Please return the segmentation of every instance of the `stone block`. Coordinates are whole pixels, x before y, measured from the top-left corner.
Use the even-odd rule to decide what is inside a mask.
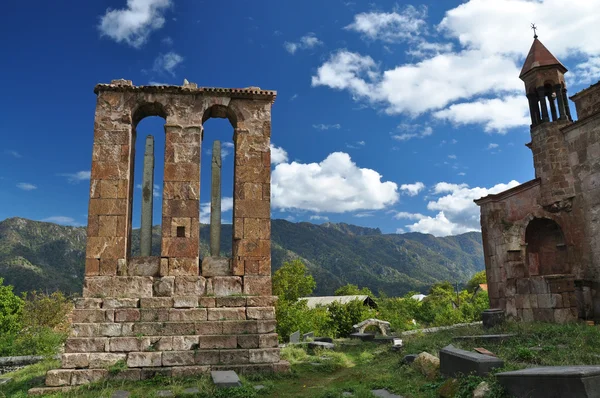
[[[199,275],[198,259],[197,257],[191,258],[185,258],[180,257],[176,258],[169,258],[169,275],[178,276],[195,276]]]
[[[196,350],[195,353],[195,363],[201,365],[212,365],[220,363],[220,358],[219,351],[213,350]]]
[[[109,297],[132,298],[152,297],[152,289],[153,277],[129,277],[119,276],[115,277],[101,276],[96,277],[86,277],[84,280],[84,297]]]
[[[222,333],[227,335],[228,334],[258,334],[258,322],[255,320],[241,320],[239,321],[225,321],[221,322],[222,328]]]
[[[497,381],[512,395],[518,397],[540,398],[555,397],[595,397],[600,396],[600,366],[550,366],[548,367],[530,368],[516,371],[504,372],[496,374]]]
[[[174,351],[195,350],[199,348],[199,336],[174,336],[172,345]]]
[[[230,296],[226,297],[217,297],[215,301],[215,306],[218,307],[245,307],[246,305],[246,297]]]
[[[208,314],[208,321],[233,320],[246,320],[246,310],[245,306],[240,308],[207,308]]]
[[[170,378],[172,375],[172,367],[148,367],[141,369],[141,379],[144,380],[153,378],[158,377]]]
[[[237,343],[239,348],[247,349],[252,348],[259,348],[259,335],[241,335],[237,336]]]
[[[163,277],[155,279],[153,285],[153,292],[155,297],[168,297],[173,296],[174,292],[174,285],[175,277],[171,276],[163,276]]]
[[[554,310],[550,308],[539,308],[537,309],[532,309],[533,313],[534,320],[540,322],[547,322],[552,323],[555,321],[554,316]],[[539,296],[538,297],[538,304],[539,302],[540,296],[543,296],[541,295]]]
[[[231,261],[229,258],[219,257],[214,257],[206,256],[202,261],[202,276],[206,277],[221,276],[228,276],[232,275],[231,266]]]
[[[89,368],[101,368],[103,369],[113,365],[119,361],[125,361],[128,355],[124,353],[91,353],[89,359]]]
[[[219,276],[211,278],[214,296],[219,296],[242,295],[242,281],[241,277],[233,276]]]
[[[232,349],[237,347],[237,341],[236,336],[199,336],[199,349]]]
[[[536,277],[530,279],[530,285],[531,293],[536,294],[548,294],[549,292],[548,286],[544,278],[542,277]]]
[[[270,334],[265,334],[259,335],[259,348],[274,348],[278,347],[278,336],[275,332]],[[238,339],[239,341],[239,336]]]
[[[211,371],[211,375],[213,382],[217,388],[224,388],[241,387],[242,385],[240,379],[234,371],[228,370],[230,371]]]
[[[199,301],[197,296],[176,296],[174,297],[173,298],[173,307],[176,308],[194,308],[198,307],[198,301]]]
[[[99,381],[105,378],[108,374],[108,370],[104,369],[79,369],[77,370],[73,370],[71,381],[71,385],[81,385],[88,384]]]
[[[279,348],[271,348],[267,349],[249,349],[249,363],[275,363],[280,361],[279,353]]]
[[[199,307],[208,308],[212,308],[216,306],[216,301],[214,297],[200,297],[198,301],[198,305]]]
[[[573,308],[559,308],[554,310],[554,319],[556,323],[562,323],[560,324],[566,323],[573,322],[577,321],[577,313],[575,308],[573,312]]]
[[[169,321],[172,322],[203,321],[207,321],[207,309],[203,308],[194,308],[192,309],[173,309],[169,310]]]
[[[174,294],[177,296],[190,296],[194,295],[199,296],[204,295],[205,291],[205,285],[206,281],[203,277],[195,276],[176,276],[175,279],[175,285]]]
[[[103,300],[99,298],[78,298],[76,299],[75,300],[75,309],[101,309]]]
[[[72,386],[63,386],[59,387],[40,387],[30,388],[27,392],[27,394],[32,396],[37,395],[41,395],[67,393],[71,391],[74,387]]]
[[[172,369],[172,377],[177,378],[189,378],[200,375],[207,374],[210,370],[210,366],[177,366]],[[191,391],[190,389],[190,393],[194,393]],[[183,391],[186,393],[186,390]]]
[[[161,330],[168,330],[167,325],[173,325],[172,323],[152,322],[139,322],[134,324],[133,329],[133,333],[137,335],[141,334],[147,336],[164,335],[168,335],[165,333],[161,333]]]
[[[71,330],[71,336],[76,337],[92,337],[100,335],[98,329],[98,324],[81,324],[73,323]]]
[[[255,296],[253,297],[247,297],[247,306],[250,307],[274,307],[279,297],[275,296]]]
[[[110,373],[107,375],[107,379],[112,380],[133,381],[137,381],[141,380],[141,369],[125,369],[115,373]]]
[[[173,297],[152,297],[150,298],[144,298],[140,299],[140,308],[173,308]]]
[[[124,352],[139,351],[140,349],[141,339],[134,337],[114,337],[109,339],[109,347],[108,351],[113,352]]]
[[[272,285],[270,276],[244,276],[244,294],[250,295],[267,296],[272,296]]]
[[[61,359],[61,364],[62,368],[68,369],[79,368],[85,368],[89,366],[89,361],[90,353],[63,353]]]
[[[158,367],[162,366],[162,352],[131,352],[127,354],[127,366],[132,368],[145,367]]]
[[[46,375],[46,385],[51,387],[66,386],[71,384],[71,377],[74,370],[67,369],[69,370],[61,369],[54,370],[49,370]]]
[[[281,360],[279,362],[275,363],[273,363],[273,372],[278,373],[285,373],[290,372],[291,368],[289,361]]]
[[[102,352],[107,351],[108,338],[99,337],[81,338],[72,338],[67,339],[65,346],[65,353],[79,353]]]
[[[466,375],[473,373],[479,376],[487,376],[492,369],[505,366],[503,361],[499,358],[459,349],[449,345],[440,350],[439,354],[440,360],[440,370],[441,374],[450,377],[456,377],[461,374]]]
[[[195,323],[191,322],[166,322],[162,327],[162,335],[169,336],[187,335],[191,335],[195,333]]]
[[[517,279],[516,282],[516,289],[517,289],[516,293],[522,295],[528,295],[530,292],[530,286],[529,279]]]
[[[160,266],[160,257],[152,256],[147,257],[133,257],[129,259],[127,266],[127,271],[129,276],[159,276]]]
[[[270,319],[275,319],[275,311],[274,307],[248,307],[246,310],[248,320],[249,319],[255,319],[259,320]]]
[[[74,309],[72,313],[72,321],[75,323],[94,323],[105,322],[106,318],[106,310],[100,309]]]
[[[117,337],[122,336],[123,331],[122,330],[122,324],[120,323],[100,323],[102,324],[98,324],[98,335],[108,337]]]
[[[210,321],[206,322],[195,322],[195,334],[200,335],[219,335],[224,333],[223,326],[224,322],[218,321]],[[225,333],[226,334],[235,334],[233,333]]]
[[[141,308],[140,311],[140,322],[163,322],[169,320],[169,314],[170,308]]]
[[[537,298],[538,306],[539,309],[548,309],[553,308],[552,303],[552,298],[551,294],[539,294]]]
[[[276,329],[276,320],[259,320],[257,323],[257,332],[260,333],[271,333],[275,331]]]
[[[163,366],[187,366],[195,364],[195,355],[194,351],[171,351],[169,352],[164,352],[162,358],[162,362]]]
[[[151,336],[149,337],[145,337],[141,338],[140,347],[140,351],[173,351],[173,337],[169,336]]]
[[[136,298],[105,298],[103,301],[102,308],[106,309],[129,308],[138,308],[140,299]]]
[[[233,350],[219,350],[220,358],[220,364],[247,364],[249,361],[249,354],[248,350],[244,349],[237,349]]]
[[[119,309],[115,310],[115,322],[133,322],[140,321],[141,316],[140,315],[140,311],[141,310],[137,309],[127,308],[129,309]]]
[[[162,238],[162,255],[166,257],[193,258],[198,258],[199,254],[199,242],[198,238],[173,237],[175,238]],[[169,261],[169,265],[171,268],[171,261]],[[199,211],[197,207],[195,211]]]

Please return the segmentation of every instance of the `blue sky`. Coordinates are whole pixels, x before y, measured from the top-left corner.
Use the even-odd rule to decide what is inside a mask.
[[[417,231],[443,236],[479,229],[478,210],[471,200],[533,179],[531,152],[523,145],[529,141],[529,117],[519,70],[532,41],[531,22],[538,24],[540,40],[571,70],[567,75],[570,95],[597,81],[600,76],[600,44],[595,38],[600,23],[599,0],[570,1],[486,0],[427,2],[280,1],[104,0],[78,3],[37,1],[6,4],[0,17],[0,45],[3,61],[0,131],[0,220],[16,216],[73,225],[86,224],[95,104],[94,85],[119,78],[132,79],[135,85],[182,84],[184,78],[201,86],[234,87],[257,86],[279,92],[272,111],[273,177],[272,216],[292,221],[341,222],[380,228],[387,233]],[[202,209],[209,203],[210,148],[214,139],[222,140],[224,160],[223,195],[224,221],[231,220],[232,155],[229,146],[233,131],[225,119],[206,122],[202,164]],[[154,134],[157,150],[155,224],[159,221],[164,139],[161,118],[147,118],[138,125],[137,154],[143,153],[143,136]],[[139,225],[140,189],[135,190],[133,224]],[[136,157],[136,184],[141,183],[142,156]]]

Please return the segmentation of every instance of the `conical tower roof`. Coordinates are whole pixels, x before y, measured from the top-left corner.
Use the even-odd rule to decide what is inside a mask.
[[[533,69],[545,66],[557,66],[564,73],[568,71],[557,58],[538,40],[536,35],[519,76],[521,78],[527,73]]]

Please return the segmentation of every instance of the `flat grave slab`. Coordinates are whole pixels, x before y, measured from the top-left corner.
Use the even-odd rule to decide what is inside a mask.
[[[371,393],[377,397],[382,398],[402,398],[404,397],[394,394],[391,393],[385,389],[378,389],[376,390],[371,390]]]
[[[492,342],[501,342],[509,339],[516,336],[516,334],[495,334],[491,335],[484,335],[462,336],[457,336],[452,339],[458,341],[463,340],[472,340]]]
[[[561,397],[578,398],[596,397],[600,396],[600,366],[595,366],[561,366],[530,368],[516,371],[505,372],[496,374],[499,383],[513,395],[518,398],[522,397],[535,398],[557,398]]]
[[[308,347],[314,349],[314,348],[333,349],[335,348],[335,345],[332,343],[317,341],[313,341],[315,342],[310,342],[308,343]]]
[[[358,332],[350,334],[350,338],[355,339],[359,339],[363,341],[369,341],[374,339],[375,338],[375,334],[369,333],[361,333]]]
[[[466,375],[473,373],[479,376],[486,376],[492,369],[504,366],[503,361],[498,358],[474,352],[459,349],[451,345],[449,345],[440,350],[439,354],[440,362],[440,374],[454,378],[460,374]]]
[[[222,388],[241,387],[242,385],[240,380],[238,376],[235,371],[228,370],[230,371],[211,371],[211,375],[213,382],[218,388]]]
[[[0,378],[0,385],[5,384],[11,381],[13,379],[11,378]]]

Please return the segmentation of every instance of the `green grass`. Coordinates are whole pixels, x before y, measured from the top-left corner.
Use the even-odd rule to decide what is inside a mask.
[[[506,366],[502,370],[512,370],[534,365],[575,365],[596,364],[600,358],[600,328],[583,325],[520,324],[510,323],[503,327],[484,332],[480,327],[468,327],[435,333],[409,336],[404,338],[405,348],[400,352],[392,352],[387,345],[351,340],[339,340],[335,351],[307,351],[299,346],[293,346],[282,349],[281,355],[292,363],[292,373],[283,375],[250,375],[242,378],[244,387],[237,389],[216,390],[208,376],[186,379],[159,378],[140,382],[128,382],[106,381],[82,387],[67,394],[55,394],[50,397],[110,397],[113,391],[120,389],[130,391],[133,397],[152,397],[157,390],[170,389],[177,396],[182,396],[184,388],[197,387],[202,392],[195,397],[228,397],[235,398],[288,397],[341,398],[344,391],[351,391],[355,397],[371,397],[371,389],[385,388],[391,392],[407,397],[438,397],[438,391],[445,381],[442,377],[429,382],[414,368],[400,364],[404,354],[426,352],[437,354],[440,349],[451,343],[457,347],[470,350],[476,347],[484,347],[504,359]],[[7,375],[15,380],[0,388],[0,397],[25,397],[29,388],[42,385],[45,371],[58,366],[58,361],[46,361]],[[492,375],[486,378],[470,376],[459,378],[457,397],[470,397],[474,388],[482,381],[487,381],[492,387],[491,398],[507,397]],[[485,333],[517,333],[516,337],[501,343],[487,343],[471,341],[452,341],[453,336]],[[266,386],[263,390],[257,391],[252,387],[259,384]]]

